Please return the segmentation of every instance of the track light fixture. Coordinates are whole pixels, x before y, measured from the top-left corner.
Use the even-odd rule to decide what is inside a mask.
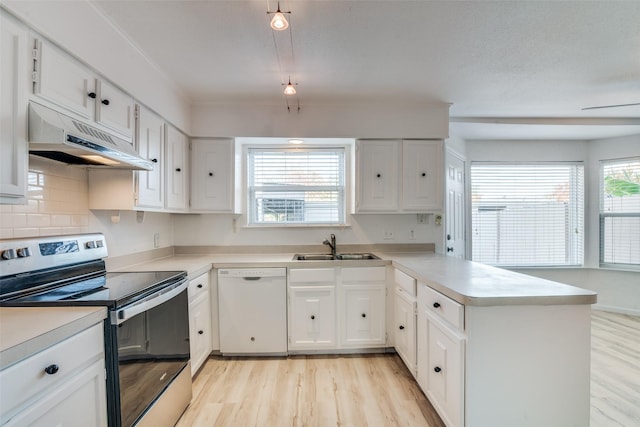
[[[289,79],[288,84],[285,85],[284,94],[287,95],[294,95],[296,94],[296,90],[294,85],[298,85],[296,84],[298,83],[292,84],[289,76]]]
[[[274,14],[271,20],[270,25],[273,30],[280,31],[286,30],[289,26],[288,22],[284,15],[286,13],[290,14],[290,11],[286,12],[282,12],[278,1],[277,11],[273,12],[267,11],[267,14]]]

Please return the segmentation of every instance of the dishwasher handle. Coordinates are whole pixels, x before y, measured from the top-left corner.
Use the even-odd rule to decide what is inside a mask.
[[[243,277],[243,280],[248,281],[258,281],[262,279],[262,277],[260,276],[247,276]]]

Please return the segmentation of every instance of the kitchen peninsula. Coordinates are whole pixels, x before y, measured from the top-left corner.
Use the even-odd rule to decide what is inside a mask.
[[[399,326],[397,313],[393,314],[394,277],[402,273],[415,283],[415,340],[416,367],[407,366],[447,425],[458,426],[548,426],[589,425],[590,375],[590,305],[596,302],[597,295],[591,291],[467,261],[430,253],[414,253],[374,252],[382,259],[362,261],[292,261],[293,253],[240,254],[198,253],[198,247],[175,248],[176,255],[139,264],[128,268],[141,270],[186,269],[192,278],[212,268],[285,267],[290,271],[294,269],[331,269],[387,266],[387,347],[398,347],[392,338]],[[215,281],[211,293],[216,297]]]

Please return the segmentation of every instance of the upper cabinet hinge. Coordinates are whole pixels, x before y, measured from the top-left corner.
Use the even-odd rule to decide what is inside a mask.
[[[32,74],[32,83],[37,83],[38,81],[38,73],[37,71],[33,71]]]

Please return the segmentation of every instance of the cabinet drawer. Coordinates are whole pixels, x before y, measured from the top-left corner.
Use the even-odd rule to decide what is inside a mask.
[[[201,295],[209,291],[209,285],[210,281],[209,272],[207,272],[189,281],[188,292],[189,301],[191,302],[198,298]]]
[[[427,311],[436,315],[450,324],[458,330],[464,330],[464,306],[444,295],[427,286],[426,284],[421,283],[419,288],[418,295],[419,304],[424,304]]]
[[[47,388],[61,385],[66,380],[79,372],[90,363],[103,357],[104,339],[103,325],[100,323],[28,358],[0,372],[0,400],[2,404],[2,418]],[[45,369],[57,365],[57,372],[50,374],[46,373]]]
[[[325,269],[291,269],[289,272],[289,279],[291,282],[302,283],[318,283],[335,282],[335,268],[327,268]]]
[[[386,280],[386,267],[354,267],[352,268],[342,268],[341,272],[342,282],[361,282],[384,281]]]
[[[416,280],[412,277],[397,269],[394,269],[394,280],[397,286],[407,292],[411,296],[416,296]]]

